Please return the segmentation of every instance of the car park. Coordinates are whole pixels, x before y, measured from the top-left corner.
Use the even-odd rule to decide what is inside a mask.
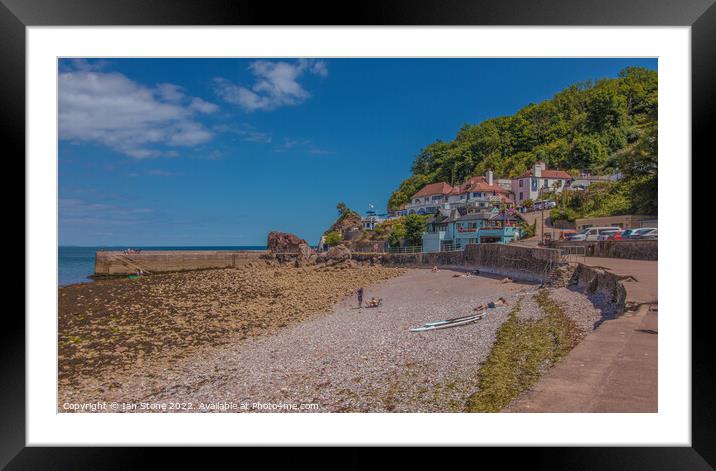
[[[597,235],[597,240],[601,241],[606,240],[614,240],[613,237],[617,234],[621,232],[619,229],[615,229],[617,230],[607,230],[599,232],[598,237]]]
[[[617,231],[610,235],[607,239],[608,240],[623,240],[623,236],[624,232],[627,232],[624,230],[620,231]]]
[[[653,240],[658,238],[658,228],[640,228],[636,229],[632,235],[630,235],[630,239],[647,240]]]
[[[621,232],[620,237],[622,240],[626,240],[629,239],[635,230],[636,229],[626,229]]]
[[[592,227],[586,228],[574,235],[568,237],[568,241],[595,241],[599,240],[599,236],[606,232],[612,233],[612,232],[621,230],[621,228],[614,226],[610,227]]]

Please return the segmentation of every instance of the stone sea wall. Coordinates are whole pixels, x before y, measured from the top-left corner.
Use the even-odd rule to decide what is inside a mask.
[[[428,267],[457,268],[471,270],[477,269],[483,272],[525,281],[545,282],[553,271],[562,264],[558,250],[541,248],[533,248],[499,244],[469,244],[464,251],[429,253],[383,253],[347,252],[345,256],[356,262],[377,263],[385,266],[404,267]],[[137,254],[125,254],[121,252],[96,252],[95,276],[117,276],[133,274],[140,270],[148,274],[207,269],[230,268],[239,268],[251,262],[264,262],[269,259],[284,263],[292,263],[299,254],[287,253],[269,255],[264,251],[150,251]],[[320,256],[307,259],[306,263],[313,263],[323,261]]]
[[[500,244],[468,244],[464,251],[405,254],[401,253],[375,254],[353,253],[352,258],[358,261],[375,261],[379,258],[381,264],[386,266],[427,267],[437,266],[445,268],[459,268],[472,270],[477,269],[483,272],[520,280],[539,282],[545,281],[553,270],[562,265],[559,250],[525,247]]]
[[[204,269],[233,268],[240,267],[254,261],[259,261],[266,251],[149,251],[136,254],[126,254],[122,252],[108,251],[96,252],[95,267],[95,277],[128,275],[136,273],[140,269],[146,273],[161,273]]]
[[[585,247],[586,256],[646,260],[658,260],[658,240],[623,240],[619,241],[576,241],[572,242],[564,241],[556,241],[551,243],[550,246],[556,249],[578,246]]]

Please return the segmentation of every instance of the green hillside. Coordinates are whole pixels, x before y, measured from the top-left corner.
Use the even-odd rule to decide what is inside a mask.
[[[471,176],[484,174],[487,169],[492,169],[496,177],[512,178],[520,175],[540,160],[545,161],[548,167],[563,169],[575,174],[585,169],[597,174],[620,172],[625,176],[619,182],[598,185],[582,194],[573,202],[567,195],[561,202],[561,210],[568,219],[584,214],[599,215],[630,213],[656,214],[658,77],[655,71],[635,67],[622,70],[618,78],[577,83],[558,93],[550,100],[525,106],[514,115],[490,119],[476,125],[464,125],[451,142],[437,141],[426,146],[416,157],[412,166],[412,176],[402,182],[392,195],[388,205],[390,209],[397,209],[425,184],[443,181],[457,185]]]

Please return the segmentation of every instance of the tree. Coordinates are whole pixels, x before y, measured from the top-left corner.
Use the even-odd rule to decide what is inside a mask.
[[[415,246],[422,245],[422,238],[423,234],[426,230],[427,225],[426,222],[426,217],[421,215],[412,214],[404,217],[405,239],[409,246]]]
[[[329,246],[335,246],[339,244],[342,240],[342,236],[340,232],[336,231],[331,231],[325,235],[325,243]]]
[[[351,211],[348,207],[344,202],[340,202],[336,205],[336,209],[338,210],[340,216],[344,216],[351,212]]]
[[[399,247],[402,241],[406,235],[405,227],[401,221],[400,221],[393,224],[390,232],[388,236],[388,242],[391,247]]]
[[[607,161],[607,150],[598,137],[591,135],[583,135],[574,140],[571,154],[568,161],[569,168],[580,169],[598,169]]]

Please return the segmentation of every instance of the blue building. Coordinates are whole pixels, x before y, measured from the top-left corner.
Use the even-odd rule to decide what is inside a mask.
[[[438,210],[427,222],[427,230],[423,237],[423,252],[429,252],[456,250],[462,250],[467,244],[494,243],[508,243],[520,238],[519,215],[503,212],[496,208],[490,210],[475,212],[462,212],[458,209],[446,210]]]

